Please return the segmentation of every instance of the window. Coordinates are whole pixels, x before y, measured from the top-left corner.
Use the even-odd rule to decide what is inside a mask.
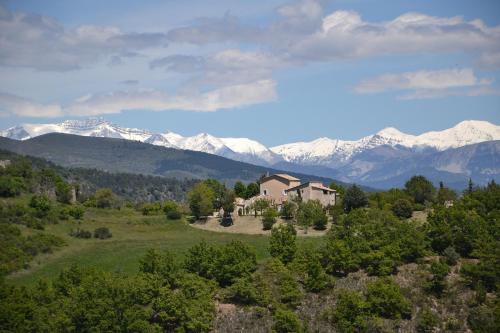
[[[323,190],[323,194],[326,195],[328,194],[328,191],[327,190]]]
[[[263,191],[264,196],[265,195],[267,195],[267,191],[265,188]]]

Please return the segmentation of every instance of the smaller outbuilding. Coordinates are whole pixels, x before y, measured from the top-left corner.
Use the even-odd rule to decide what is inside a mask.
[[[335,205],[336,199],[336,191],[327,187],[318,181],[310,181],[299,185],[285,190],[286,195],[288,199],[299,198],[301,201],[306,202],[310,200],[316,200],[320,201],[323,206],[331,206]]]

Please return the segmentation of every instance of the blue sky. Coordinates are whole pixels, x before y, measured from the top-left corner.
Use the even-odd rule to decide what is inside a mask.
[[[500,124],[500,1],[393,1],[347,0],[327,1],[313,0],[291,1],[40,1],[0,1],[0,127],[5,128],[20,123],[43,123],[100,116],[124,126],[144,128],[160,132],[170,130],[185,135],[207,132],[217,136],[250,137],[269,146],[324,137],[355,139],[389,126],[414,134],[447,128],[463,120],[474,119]]]

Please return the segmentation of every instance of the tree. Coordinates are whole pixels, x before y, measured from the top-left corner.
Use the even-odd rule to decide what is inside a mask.
[[[24,188],[24,182],[22,178],[20,177],[15,177],[7,175],[4,175],[0,176],[0,197],[11,197],[19,195],[23,190]]]
[[[368,314],[368,306],[361,296],[358,292],[345,289],[341,289],[337,297],[337,303],[331,315],[332,320],[339,332],[352,333],[359,332],[363,332],[366,326],[366,318]]]
[[[209,187],[213,192],[212,205],[214,210],[215,209],[219,210],[222,206],[222,204],[223,198],[226,192],[226,189],[224,185],[218,181],[214,179],[208,179],[203,181],[203,183]]]
[[[258,184],[254,182],[252,182],[248,184],[246,190],[245,198],[248,199],[257,195],[260,193],[260,188]]]
[[[293,219],[296,214],[297,208],[297,204],[291,201],[285,201],[282,205],[280,213],[282,218],[286,219],[288,220]]]
[[[280,333],[301,333],[301,324],[299,319],[296,314],[292,311],[282,308],[278,308],[275,313],[274,316],[273,332]]]
[[[428,179],[420,175],[411,177],[405,184],[405,189],[408,194],[412,197],[415,203],[423,204],[427,201],[433,201],[435,192],[435,188],[432,183]]]
[[[413,212],[413,206],[410,201],[409,201],[405,199],[397,199],[392,206],[392,210],[393,212],[397,217],[406,219],[411,217]]]
[[[179,272],[179,267],[175,260],[174,256],[171,252],[167,251],[160,252],[155,249],[149,249],[146,253],[146,255],[140,259],[139,263],[139,267],[140,271],[144,273],[155,274],[159,275],[167,284],[172,285],[178,276]]]
[[[247,189],[245,185],[241,181],[237,181],[234,186],[234,192],[237,197],[244,198],[246,197],[246,193]]]
[[[199,182],[187,195],[188,202],[191,212],[197,220],[201,217],[211,215],[213,208],[213,204],[215,196],[213,189],[203,182]]]
[[[368,283],[366,296],[368,305],[371,313],[381,316],[388,319],[408,319],[411,315],[411,304],[402,294],[399,286],[390,276],[385,278],[380,278],[373,282]]]
[[[72,186],[66,182],[65,182],[61,180],[57,182],[56,183],[56,195],[57,201],[58,201],[65,204],[70,204],[73,198],[72,195]]]
[[[442,205],[446,202],[449,201],[454,201],[458,198],[456,192],[449,188],[443,186],[442,182],[441,181],[440,186],[440,187],[437,194],[437,199],[438,203]]]
[[[95,197],[95,201],[96,207],[101,208],[111,208],[115,201],[115,196],[111,189],[109,188],[103,188],[96,191],[94,197]]]
[[[221,207],[224,211],[224,215],[226,216],[230,216],[230,214],[234,211],[235,207],[235,194],[233,191],[226,189],[223,194],[221,201]]]
[[[441,295],[446,287],[446,283],[445,278],[449,274],[450,268],[446,262],[439,260],[441,261],[435,261],[431,264],[430,269],[431,276],[428,282],[426,283],[425,288],[439,297]]]
[[[253,204],[255,212],[259,211],[262,216],[264,210],[270,206],[270,205],[269,201],[263,198],[259,199],[257,199]]]
[[[341,185],[334,182],[332,182],[331,184],[330,182],[329,188],[330,188],[336,191],[338,195],[343,196],[345,193],[345,188]]]
[[[315,229],[322,230],[326,228],[327,221],[327,217],[325,213],[322,205],[319,201],[315,200],[310,200],[299,204],[297,214],[297,223],[304,228],[306,232],[310,226],[314,226]]]
[[[218,255],[215,257],[213,273],[218,283],[222,286],[227,286],[232,284],[236,279],[249,276],[253,272],[255,271],[257,267],[256,254],[254,250],[240,241],[232,241],[225,245],[218,251]]]
[[[293,261],[295,254],[297,250],[296,241],[296,231],[292,224],[282,224],[277,227],[272,229],[270,238],[269,243],[269,251],[272,257],[279,259],[282,263],[287,264]]]
[[[273,207],[269,207],[267,208],[266,208],[262,215],[263,230],[270,230],[276,222],[278,214],[278,212]]]
[[[31,208],[35,209],[35,215],[38,217],[44,217],[48,214],[52,207],[50,199],[45,195],[33,195],[30,200],[29,205]]]
[[[346,190],[343,200],[343,203],[345,212],[349,212],[354,209],[364,207],[368,205],[368,199],[366,195],[358,185],[353,185]]]

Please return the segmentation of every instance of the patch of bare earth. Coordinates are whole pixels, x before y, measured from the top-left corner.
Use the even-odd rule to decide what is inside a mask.
[[[263,230],[263,226],[261,217],[247,216],[233,216],[233,225],[227,226],[223,226],[219,218],[214,217],[210,217],[205,221],[200,221],[190,224],[192,227],[217,232],[233,233],[257,235],[269,235],[271,231],[269,230]],[[310,228],[306,231],[296,226],[298,236],[323,236],[329,228],[332,223],[329,223],[326,230],[321,231]],[[275,226],[288,222],[279,218]]]

